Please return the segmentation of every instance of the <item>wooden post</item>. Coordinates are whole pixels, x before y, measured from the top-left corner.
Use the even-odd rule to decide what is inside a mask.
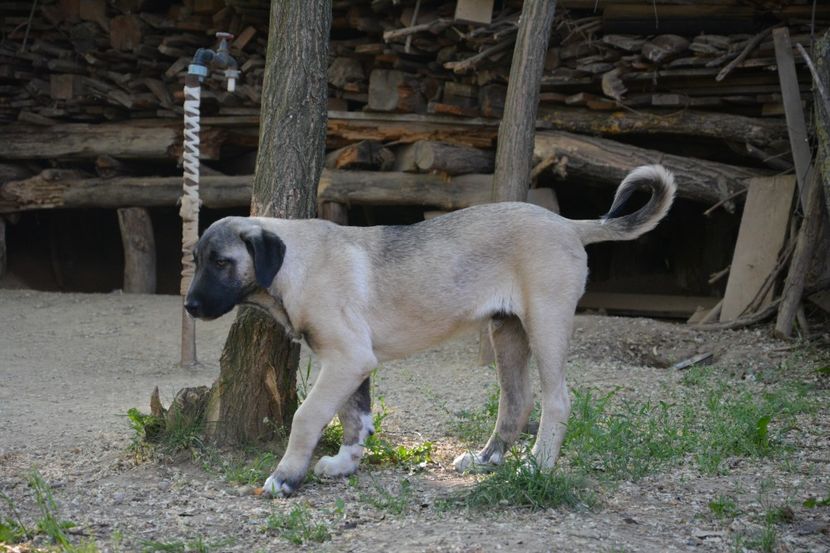
[[[822,190],[820,172],[813,166],[808,175],[805,203],[805,216],[798,234],[798,239],[783,290],[774,332],[777,337],[784,338],[791,337],[794,323],[803,295],[806,279],[818,240],[824,210],[822,204]]]
[[[526,201],[530,183],[534,145],[535,123],[538,109],[541,79],[554,17],[556,0],[524,0],[517,37],[514,48],[502,121],[499,128],[492,192],[492,201]],[[479,364],[491,364],[495,359],[487,329],[480,331]]]
[[[348,211],[346,205],[341,203],[325,201],[320,203],[318,209],[319,217],[343,226],[348,225]]]
[[[124,271],[123,292],[128,293],[137,293],[154,294],[156,290],[156,251],[152,224],[148,211],[144,208],[134,207],[132,208],[122,208],[117,210],[119,224],[124,254]]]
[[[4,218],[0,216],[0,279],[5,275],[7,268],[7,259],[6,236],[6,222]]]

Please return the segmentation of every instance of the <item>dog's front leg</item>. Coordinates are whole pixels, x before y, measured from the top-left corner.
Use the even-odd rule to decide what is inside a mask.
[[[316,465],[314,471],[316,475],[333,478],[351,475],[357,471],[360,461],[363,456],[367,438],[374,433],[374,425],[371,411],[370,378],[366,378],[355,393],[350,397],[338,412],[338,416],[343,428],[343,442],[336,456],[323,456]]]
[[[274,497],[287,496],[294,492],[304,480],[313,451],[319,440],[322,430],[332,419],[338,410],[357,390],[375,364],[374,356],[368,355],[361,358],[351,358],[346,364],[341,361],[335,365],[321,356],[322,369],[317,380],[308,396],[294,415],[286,452],[277,467],[264,484],[264,491]]]

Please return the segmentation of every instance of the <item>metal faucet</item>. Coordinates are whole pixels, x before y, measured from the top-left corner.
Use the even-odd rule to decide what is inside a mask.
[[[201,48],[197,50],[188,69],[188,74],[197,75],[201,83],[208,74],[209,68],[218,69],[224,69],[224,74],[227,81],[227,88],[228,92],[235,92],[236,83],[240,73],[238,69],[237,61],[230,55],[228,42],[234,38],[233,34],[222,32],[217,32],[216,37],[220,39],[220,44],[216,51],[206,48]]]

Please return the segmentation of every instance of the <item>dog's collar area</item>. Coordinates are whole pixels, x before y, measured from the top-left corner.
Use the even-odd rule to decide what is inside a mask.
[[[246,295],[240,305],[252,307],[264,312],[270,316],[283,327],[287,335],[294,341],[299,341],[303,336],[297,333],[285,309],[283,301],[279,295],[275,295],[263,288],[257,287],[254,291]]]

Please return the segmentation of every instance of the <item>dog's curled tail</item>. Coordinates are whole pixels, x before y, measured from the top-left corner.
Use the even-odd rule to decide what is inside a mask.
[[[672,173],[660,165],[648,165],[635,168],[626,176],[617,189],[611,208],[601,219],[574,221],[583,244],[590,244],[595,242],[632,240],[653,229],[668,212],[673,202],[676,186]],[[626,215],[620,215],[633,192],[642,185],[648,185],[653,193],[646,205],[634,212]]]

